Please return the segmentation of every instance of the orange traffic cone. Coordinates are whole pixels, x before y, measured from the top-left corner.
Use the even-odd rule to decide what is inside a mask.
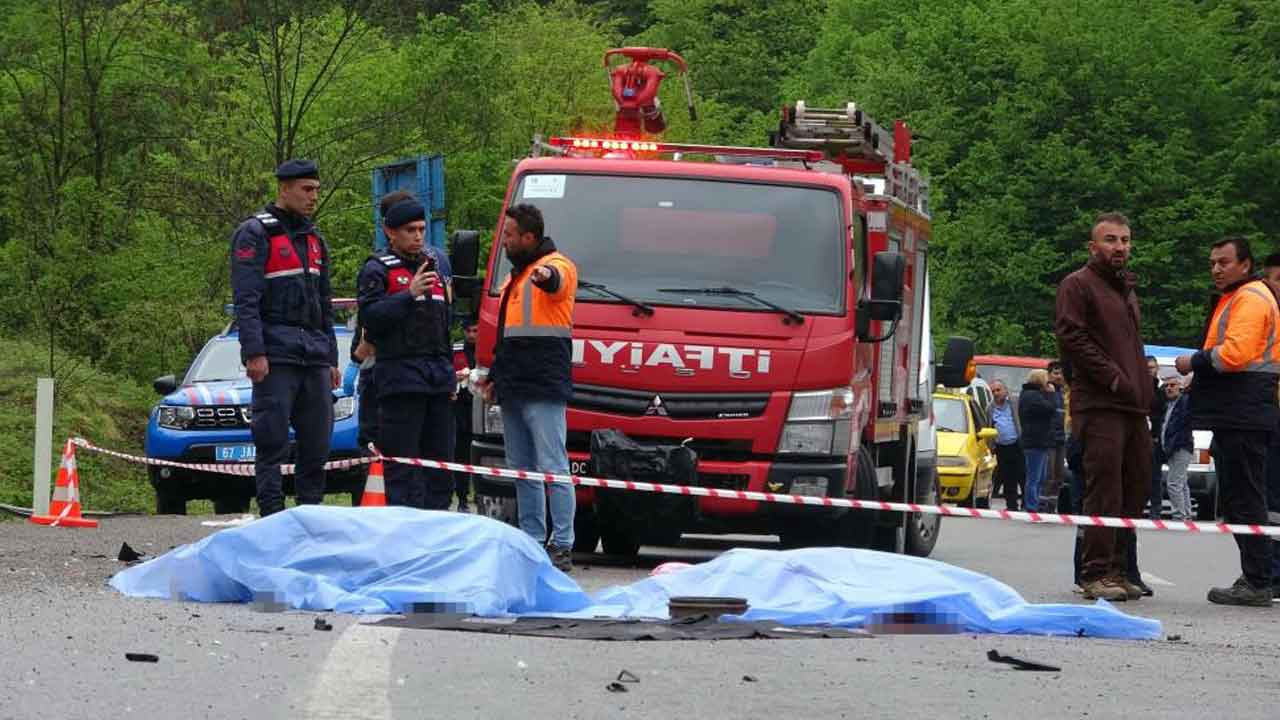
[[[383,464],[380,459],[371,464],[365,489],[359,507],[382,507],[386,506],[385,486],[383,472]]]
[[[53,494],[50,503],[49,515],[31,515],[30,521],[37,524],[56,526],[96,528],[99,522],[81,516],[78,473],[75,456],[75,447],[71,439],[66,443]]]

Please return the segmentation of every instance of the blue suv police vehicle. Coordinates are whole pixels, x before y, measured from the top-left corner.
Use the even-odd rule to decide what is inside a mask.
[[[253,463],[255,452],[250,430],[252,385],[241,362],[238,333],[233,323],[208,341],[194,359],[180,383],[173,374],[156,379],[153,386],[163,398],[151,410],[144,448],[148,457],[185,463]],[[165,467],[150,466],[148,473],[156,494],[156,512],[162,514],[185,514],[188,499],[212,499],[217,513],[244,513],[255,494],[254,478]],[[359,399],[340,388],[334,391],[334,424],[330,454],[331,460],[359,457],[362,453],[357,441]],[[365,468],[327,472],[327,492],[351,492],[353,504],[357,504],[365,483]],[[349,361],[353,332],[343,324],[335,327],[341,372]],[[285,493],[293,494],[292,476],[284,476]],[[335,308],[346,305],[348,301],[335,301]]]

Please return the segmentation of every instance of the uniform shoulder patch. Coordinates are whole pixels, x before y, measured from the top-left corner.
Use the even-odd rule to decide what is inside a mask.
[[[388,254],[384,255],[379,255],[375,257],[384,265],[390,267],[398,266],[402,264],[400,258],[392,254]]]
[[[269,213],[264,212],[262,213],[257,213],[253,216],[258,219],[265,226],[271,226],[278,225],[279,221],[276,217]]]

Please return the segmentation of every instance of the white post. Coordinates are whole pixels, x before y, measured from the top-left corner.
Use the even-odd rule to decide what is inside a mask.
[[[38,378],[37,387],[35,446],[33,472],[33,510],[36,515],[47,515],[49,510],[54,396],[54,380],[50,378]]]

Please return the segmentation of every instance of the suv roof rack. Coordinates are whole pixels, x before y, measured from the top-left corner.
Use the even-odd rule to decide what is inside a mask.
[[[770,134],[771,145],[782,148],[814,150],[821,152],[826,159],[838,165],[845,174],[852,176],[879,176],[885,179],[885,193],[923,213],[928,214],[928,182],[910,162],[911,136],[909,127],[902,120],[896,120],[892,132],[882,126],[851,101],[842,108],[811,108],[801,99],[793,105],[783,107],[778,131]]]

